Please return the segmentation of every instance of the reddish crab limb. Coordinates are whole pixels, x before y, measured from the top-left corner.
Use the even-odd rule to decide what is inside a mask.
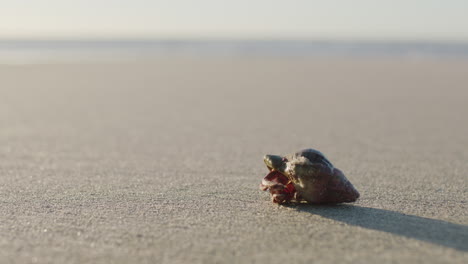
[[[260,189],[264,191],[268,190],[272,197],[272,201],[279,204],[291,202],[290,201],[295,198],[296,192],[294,185],[290,182],[288,178],[279,172],[277,171],[271,171],[262,181],[260,185]]]

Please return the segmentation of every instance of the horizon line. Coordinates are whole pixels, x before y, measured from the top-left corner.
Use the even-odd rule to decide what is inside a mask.
[[[349,38],[345,37],[341,38],[323,37],[279,37],[275,36],[263,37],[215,37],[209,36],[198,37],[188,36],[184,37],[166,36],[125,36],[121,35],[109,36],[93,36],[88,36],[17,36],[0,36],[0,42],[19,41],[23,41],[40,42],[44,41],[71,42],[75,41],[80,42],[96,42],[119,41],[169,41],[192,42],[277,42],[294,42],[339,43],[373,43],[377,44],[382,43],[391,43],[396,44],[400,43],[405,44],[413,43],[418,44],[426,43],[435,44],[451,44],[468,45],[468,40],[462,39],[436,39],[426,38],[422,39],[396,38]]]

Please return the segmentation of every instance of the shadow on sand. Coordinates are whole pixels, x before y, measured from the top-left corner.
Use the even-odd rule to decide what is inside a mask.
[[[432,219],[409,215],[387,210],[348,205],[319,206],[315,205],[300,204],[300,205],[289,206],[299,211],[306,212],[352,225],[375,230],[381,231],[443,246],[463,251],[468,251],[468,226]]]

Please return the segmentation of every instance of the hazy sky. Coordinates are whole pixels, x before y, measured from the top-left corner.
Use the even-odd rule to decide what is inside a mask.
[[[145,37],[248,38],[304,38],[400,40],[455,40],[468,41],[468,0],[276,0],[89,0],[0,0],[0,37]]]

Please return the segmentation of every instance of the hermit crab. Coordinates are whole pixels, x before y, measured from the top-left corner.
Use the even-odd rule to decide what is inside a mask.
[[[270,192],[273,203],[282,204],[292,202],[306,202],[316,204],[354,202],[361,195],[339,169],[335,168],[329,160],[319,151],[312,149],[306,149],[289,155],[283,156],[273,155],[265,155],[264,161],[270,172],[262,181],[260,185],[261,190]]]

